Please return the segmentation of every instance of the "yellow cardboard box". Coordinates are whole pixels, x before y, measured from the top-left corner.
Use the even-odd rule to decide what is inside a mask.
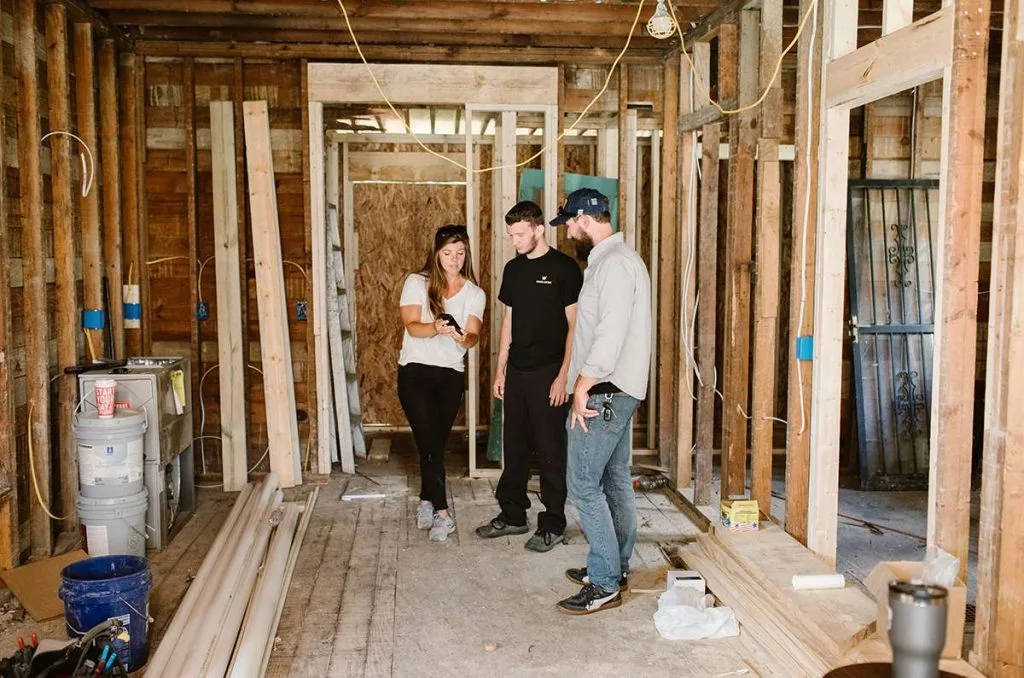
[[[881,561],[871,572],[864,584],[872,594],[878,605],[877,633],[880,640],[889,646],[890,611],[888,601],[888,587],[893,580],[909,581],[918,576],[923,566],[923,562],[909,561]],[[942,654],[943,658],[961,659],[964,634],[967,592],[965,584],[958,579],[952,587],[948,587],[946,639]]]
[[[723,525],[731,530],[740,531],[750,531],[758,529],[760,513],[757,500],[737,499],[732,500],[722,500],[721,505],[721,517]]]

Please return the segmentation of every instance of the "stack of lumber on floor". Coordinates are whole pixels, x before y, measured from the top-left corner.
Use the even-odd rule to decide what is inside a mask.
[[[792,667],[796,675],[822,675],[839,664],[846,653],[874,632],[877,608],[872,600],[851,585],[843,589],[800,591],[792,589],[791,581],[793,574],[822,574],[834,571],[774,524],[755,533],[731,533],[714,524],[709,534],[700,536],[696,542],[680,547],[679,554],[687,566],[700,572],[712,593],[735,611],[742,630],[750,634],[784,665]]]
[[[259,486],[245,485],[185,595],[162,640],[148,663],[146,675],[152,677],[232,676],[248,678],[265,675],[289,583],[318,492],[314,489],[304,505],[283,501],[276,474],[271,472]]]

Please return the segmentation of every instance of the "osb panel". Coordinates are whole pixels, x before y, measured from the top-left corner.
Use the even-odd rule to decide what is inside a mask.
[[[406,274],[421,268],[430,249],[434,230],[445,223],[464,223],[465,190],[462,186],[411,184],[357,184],[354,188],[354,215],[359,245],[356,278],[357,320],[357,355],[364,423],[398,425],[407,424],[397,396],[397,364],[403,333],[399,313],[399,299]]]

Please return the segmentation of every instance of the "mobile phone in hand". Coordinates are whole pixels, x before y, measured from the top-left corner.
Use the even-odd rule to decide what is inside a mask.
[[[446,313],[442,313],[439,317],[440,319],[453,328],[461,335],[464,334],[463,330],[451,314]]]

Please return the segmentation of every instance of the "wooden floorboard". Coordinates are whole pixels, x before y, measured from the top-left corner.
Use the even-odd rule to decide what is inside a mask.
[[[366,655],[366,676],[391,676],[392,668],[395,640],[394,636],[399,542],[399,535],[403,533],[406,514],[405,509],[407,503],[403,497],[386,499],[383,512],[383,528],[380,533],[378,563],[374,589],[372,615]]]
[[[370,500],[360,506],[355,538],[348,564],[348,569],[330,658],[328,675],[357,677],[365,674],[369,628],[373,613],[375,588],[383,520],[383,508],[379,501]]]

